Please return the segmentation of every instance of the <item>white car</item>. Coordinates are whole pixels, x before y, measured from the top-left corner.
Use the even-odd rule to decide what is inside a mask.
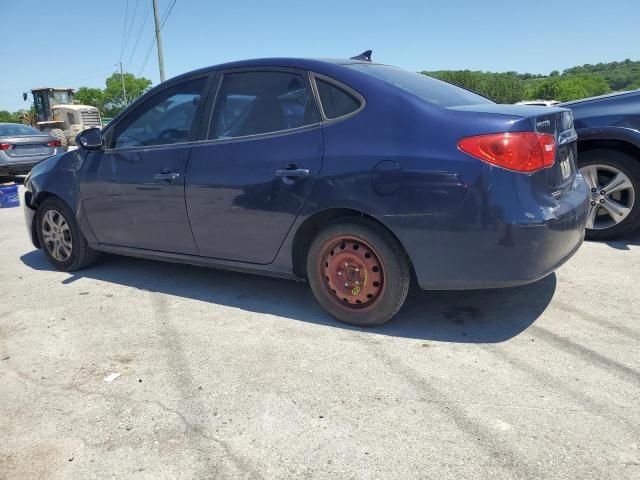
[[[530,101],[525,101],[517,102],[516,105],[521,105],[542,106],[546,106],[548,107],[557,105],[561,103],[561,102],[554,100],[528,100]]]

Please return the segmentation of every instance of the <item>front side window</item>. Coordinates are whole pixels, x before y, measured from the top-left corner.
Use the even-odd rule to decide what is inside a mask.
[[[261,71],[224,74],[217,98],[209,137],[213,139],[221,139],[283,131],[317,123],[319,119],[311,96],[301,74],[285,72]]]
[[[200,78],[168,88],[152,97],[139,107],[129,116],[124,118],[116,127],[112,141],[112,148],[127,148],[175,144],[189,141],[191,131],[197,110],[207,78]]]
[[[327,119],[334,119],[351,113],[357,110],[361,105],[360,101],[351,94],[339,87],[326,81],[316,78],[316,84],[322,107],[324,114]]]

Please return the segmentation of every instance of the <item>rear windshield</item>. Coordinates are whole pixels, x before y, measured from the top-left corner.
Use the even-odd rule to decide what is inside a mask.
[[[0,124],[0,136],[22,136],[39,135],[43,135],[40,131],[28,126],[19,124]]]
[[[374,64],[359,63],[344,65],[382,80],[404,90],[425,100],[443,107],[453,107],[467,105],[488,104],[495,103],[484,97],[467,90],[422,74],[407,71],[396,67]]]

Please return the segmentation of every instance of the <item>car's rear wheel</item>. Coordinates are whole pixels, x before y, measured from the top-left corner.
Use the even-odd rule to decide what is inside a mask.
[[[48,197],[39,207],[37,211],[36,226],[39,243],[50,262],[58,269],[64,271],[70,271],[82,269],[92,264],[97,260],[99,253],[91,249],[79,228],[73,212],[66,204],[56,197]]]
[[[313,241],[309,250],[307,260],[307,277],[313,292],[320,305],[338,320],[357,326],[375,326],[380,325],[391,319],[403,305],[409,289],[411,277],[408,258],[401,245],[385,228],[370,220],[362,218],[350,219],[332,223],[320,232]]]
[[[640,227],[640,160],[618,151],[605,149],[585,151],[579,155],[579,170],[590,188],[591,202],[587,223],[587,239],[604,240],[611,239],[630,232]]]

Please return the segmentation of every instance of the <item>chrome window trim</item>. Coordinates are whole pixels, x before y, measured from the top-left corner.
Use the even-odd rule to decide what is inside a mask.
[[[314,72],[309,72],[311,83],[315,98],[321,114],[322,120],[324,124],[329,124],[347,119],[361,112],[366,106],[366,100],[359,92],[347,85],[339,81],[325,75]],[[326,116],[320,97],[318,88],[316,82],[316,78],[336,86],[354,97],[361,104],[358,108],[352,112],[335,118],[330,118]]]
[[[104,153],[112,153],[154,149],[184,146],[198,146],[204,144],[214,144],[233,143],[239,141],[246,141],[283,136],[291,134],[300,133],[301,131],[314,129],[322,126],[322,122],[317,122],[312,124],[302,126],[291,129],[281,130],[274,132],[270,132],[236,137],[213,139],[206,139],[187,142],[149,146],[130,147],[125,149],[105,149]]]

